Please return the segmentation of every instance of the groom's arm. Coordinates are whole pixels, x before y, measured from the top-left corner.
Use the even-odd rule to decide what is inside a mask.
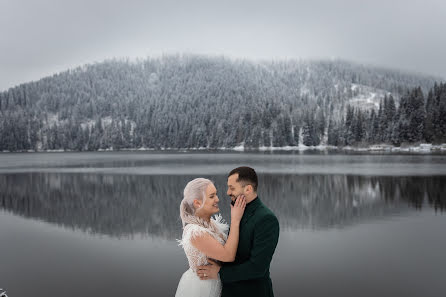
[[[274,252],[278,242],[279,232],[279,223],[277,219],[274,215],[270,215],[262,219],[262,223],[255,227],[254,234],[254,239],[250,258],[246,261],[240,264],[225,263],[219,270],[220,278],[223,282],[233,282],[259,278],[264,277],[269,267]]]

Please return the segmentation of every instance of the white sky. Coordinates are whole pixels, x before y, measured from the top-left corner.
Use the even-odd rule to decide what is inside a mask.
[[[180,0],[144,1],[128,0],[124,1],[108,0],[0,0],[0,90],[87,63],[95,62],[114,57],[142,57],[174,53],[198,53],[255,59],[310,58],[339,58],[365,63],[446,77],[446,0],[375,0],[371,1],[349,0],[266,1],[262,0]]]

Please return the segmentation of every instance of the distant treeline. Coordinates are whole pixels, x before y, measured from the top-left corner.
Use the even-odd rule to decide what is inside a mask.
[[[396,145],[424,142],[431,143],[446,143],[446,84],[442,83],[433,87],[428,93],[427,99],[420,88],[416,88],[401,97],[398,109],[392,96],[386,97],[381,101],[377,112],[373,109],[370,111],[364,111],[347,106],[346,117],[338,121],[331,119],[328,128],[328,144],[336,146],[365,144],[366,145],[384,143]],[[317,145],[319,142],[319,136],[315,128],[319,124],[309,115],[304,126],[304,135],[303,142],[307,145]]]
[[[63,149],[72,150],[86,150],[134,148],[229,148],[243,144],[248,148],[327,144],[341,146],[358,144],[420,142],[445,142],[445,84],[436,84],[437,78],[360,65],[344,61],[308,61],[254,62],[206,56],[185,55],[135,61],[113,60],[84,66],[12,88],[0,93],[0,151],[45,150]],[[371,94],[383,94],[379,111],[350,104],[353,99]]]

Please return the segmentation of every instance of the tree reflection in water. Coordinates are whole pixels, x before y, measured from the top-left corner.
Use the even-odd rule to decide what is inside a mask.
[[[136,234],[147,236],[158,236],[169,239],[181,237],[181,225],[178,208],[186,182],[198,176],[180,175],[133,175],[66,173],[54,173],[43,173],[0,174],[0,208],[25,217],[39,219],[55,224],[94,234],[104,234],[116,237],[130,237]],[[441,212],[446,209],[446,176],[378,176],[259,174],[259,196],[278,216],[282,229],[315,229],[341,227],[385,216],[390,216],[425,207],[429,207]],[[229,220],[229,199],[226,195],[226,175],[206,176],[215,182],[218,190],[223,217]]]

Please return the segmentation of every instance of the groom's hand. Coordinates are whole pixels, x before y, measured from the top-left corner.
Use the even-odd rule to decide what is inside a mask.
[[[197,267],[197,272],[198,278],[199,276],[201,280],[214,279],[218,279],[218,273],[220,269],[220,265],[216,262],[210,259],[208,259],[209,264],[208,265],[200,266]]]

